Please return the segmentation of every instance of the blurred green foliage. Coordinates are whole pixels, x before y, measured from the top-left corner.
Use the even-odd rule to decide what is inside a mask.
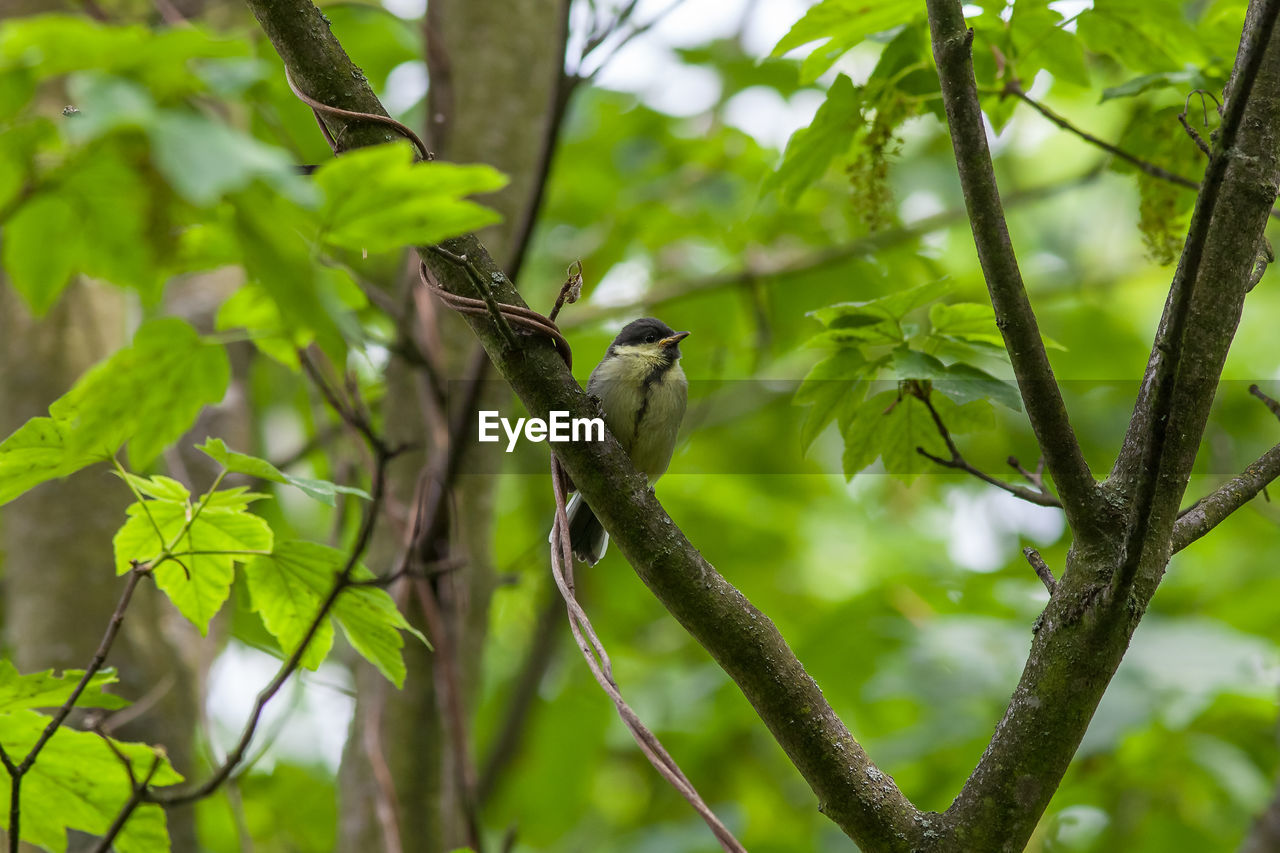
[[[705,113],[675,118],[624,92],[584,87],[572,101],[521,288],[533,307],[550,305],[568,262],[583,260],[588,299],[565,310],[583,381],[624,319],[649,313],[695,333],[683,347],[693,392],[685,435],[658,493],[693,543],[774,621],[868,752],[921,808],[945,809],[980,756],[1016,681],[1046,594],[1019,551],[1032,544],[1056,570],[1070,545],[1057,511],[1030,506],[919,458],[916,446],[943,453],[922,399],[932,399],[974,465],[1011,480],[1010,455],[1033,468],[1038,452],[1017,406],[967,226],[940,106],[922,3],[822,0],[764,57],[723,34],[669,51],[681,62],[717,74],[721,95]],[[0,216],[5,274],[35,313],[47,312],[80,274],[136,291],[141,314],[160,315],[172,277],[235,265],[248,275],[219,311],[218,329],[258,345],[247,378],[259,456],[275,459],[306,449],[273,483],[341,479],[322,439],[332,422],[299,374],[293,346],[314,341],[358,372],[368,399],[377,402],[391,328],[357,285],[391,286],[403,270],[397,246],[488,221],[466,195],[499,185],[491,171],[409,162],[402,148],[343,159],[307,183],[289,165],[328,156],[308,111],[286,89],[277,59],[246,18],[188,30],[105,25],[45,16],[0,25]],[[1088,460],[1098,476],[1109,469],[1129,414],[1194,194],[1137,172],[1048,122],[1008,92],[1013,83],[1084,129],[1185,178],[1199,179],[1203,158],[1176,121],[1194,87],[1220,93],[1236,49],[1245,3],[1097,0],[1088,8],[1021,0],[974,5],[974,57],[1014,245]],[[1274,786],[1280,638],[1276,636],[1278,509],[1259,499],[1177,557],[1029,850],[1038,851],[1231,851]],[[721,816],[752,851],[852,850],[739,693],[613,553],[579,578],[580,594],[612,656],[621,689]],[[713,851],[707,830],[642,757],[563,635],[513,762],[481,816],[491,846],[514,826],[517,850]],[[483,757],[499,727],[548,589],[544,543],[552,504],[546,476],[510,473],[497,478],[495,552],[508,583],[495,595],[472,746]],[[236,788],[199,806],[206,849],[232,852],[246,832],[260,851],[332,851],[337,820],[334,771],[311,760],[258,764]],[[1189,499],[1231,475],[1276,441],[1280,428],[1244,389],[1280,376],[1273,324],[1280,302],[1271,274],[1250,294]],[[420,60],[415,27],[369,4],[325,4],[336,33],[379,93],[396,67]],[[743,129],[735,108],[764,91],[782,108],[823,91],[822,105],[781,151]],[[275,488],[261,511],[277,540],[326,537],[331,519],[322,505]],[[237,639],[260,648],[298,640],[258,598],[231,596]],[[67,443],[37,480],[77,469],[74,422],[49,420],[34,447]],[[190,420],[129,443],[140,473]],[[213,362],[181,391],[197,409],[226,382]],[[348,204],[388,216],[334,229],[335,211]],[[1194,101],[1188,117],[1206,138],[1218,117]],[[215,604],[220,607],[235,570],[227,560]],[[185,357],[198,359],[209,340],[191,335]],[[146,382],[109,392],[145,400]],[[524,446],[532,466],[543,466],[546,448]],[[415,226],[415,209],[449,214]]]

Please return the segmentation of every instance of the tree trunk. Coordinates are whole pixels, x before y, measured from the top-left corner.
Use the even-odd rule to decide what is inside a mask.
[[[404,690],[396,694],[364,663],[357,667],[357,711],[343,761],[340,849],[394,849],[387,835],[398,832],[400,850],[430,853],[471,843],[468,812],[474,813],[474,768],[470,741],[457,750],[455,731],[469,729],[495,577],[491,559],[493,478],[476,472],[493,472],[500,456],[479,459],[469,446],[447,507],[449,519],[420,550],[425,559],[452,559],[462,566],[428,582],[439,613],[439,625],[424,624],[418,598],[401,589],[415,623],[437,642],[435,654],[415,650],[407,657],[410,675]],[[563,0],[505,0],[483,4],[456,0],[432,0],[426,22],[431,88],[429,145],[442,160],[491,164],[512,178],[508,188],[485,202],[504,216],[486,235],[515,274],[540,193],[562,71],[566,12]],[[438,305],[434,334],[444,359],[450,415],[465,395],[466,376],[487,376],[488,364],[466,326]],[[420,380],[413,367],[396,359],[388,369],[387,421],[392,440],[420,441],[430,428],[420,403]],[[392,489],[404,506],[411,506],[421,459],[401,461],[392,469]],[[483,382],[480,405],[494,409],[510,396],[497,382]],[[383,543],[383,555],[396,555],[401,543]],[[440,454],[448,442],[430,441]]]
[[[0,538],[3,561],[3,625],[6,644],[19,671],[86,667],[102,637],[118,598],[121,584],[113,569],[112,536],[125,519],[124,508],[133,499],[101,464],[65,480],[44,484],[3,508]],[[7,435],[31,418],[46,415],[49,404],[68,389],[90,366],[126,344],[126,295],[114,289],[85,284],[71,286],[47,318],[33,319],[12,289],[0,286],[0,410],[0,432]],[[193,722],[199,719],[193,670],[183,656],[194,632],[153,584],[140,585],[108,664],[120,671],[119,693],[131,699],[154,702],[139,719],[115,732],[122,737],[163,745],[176,768],[185,773],[194,770]],[[196,849],[193,811],[188,807],[171,811],[169,825],[175,849]]]

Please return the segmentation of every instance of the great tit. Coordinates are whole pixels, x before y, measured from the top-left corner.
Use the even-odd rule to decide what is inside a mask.
[[[599,400],[601,414],[609,430],[628,453],[636,469],[646,476],[651,487],[666,470],[673,454],[678,431],[686,409],[688,383],[680,364],[680,342],[689,335],[688,331],[677,332],[656,318],[642,318],[627,324],[612,342],[603,358],[590,375],[586,389],[589,394]],[[601,559],[607,548],[609,536],[579,492],[573,495],[567,506],[570,539],[574,556],[592,566]]]

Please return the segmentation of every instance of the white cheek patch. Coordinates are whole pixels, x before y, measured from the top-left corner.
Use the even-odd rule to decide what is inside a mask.
[[[625,346],[614,346],[614,358],[622,357],[656,365],[665,363],[666,359],[662,349],[654,345],[629,345]]]

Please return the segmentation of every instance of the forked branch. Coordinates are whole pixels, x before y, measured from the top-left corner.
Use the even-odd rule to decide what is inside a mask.
[[[1034,490],[999,479],[975,467],[964,458],[944,422],[929,398],[929,393],[916,395],[925,405],[939,433],[950,453],[950,458],[943,458],[930,453],[922,447],[916,447],[917,453],[943,467],[963,471],[1014,496],[1040,506],[1061,508],[1061,504],[1044,486],[1042,477],[1021,467],[1014,458],[1010,456],[1010,464],[1038,488]]]

